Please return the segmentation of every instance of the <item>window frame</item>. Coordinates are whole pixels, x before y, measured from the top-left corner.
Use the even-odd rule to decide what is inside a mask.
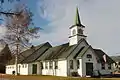
[[[82,29],[78,29],[78,34],[83,34],[83,30]]]
[[[77,33],[75,29],[73,29],[72,32],[73,37],[75,34],[76,36],[76,32]]]
[[[45,61],[45,69],[48,69],[48,61]]]
[[[57,69],[58,69],[58,61],[54,61],[54,68]]]
[[[101,69],[105,70],[105,63],[101,63]]]
[[[25,64],[24,67],[27,68],[27,64]]]
[[[109,70],[113,68],[112,67],[111,64],[108,64],[108,68]]]
[[[90,58],[88,59],[92,58],[92,55],[91,54],[87,54],[86,57],[86,58]]]
[[[49,61],[49,69],[53,69],[53,62],[51,61]]]
[[[40,66],[41,64],[40,68],[43,69],[44,69],[43,64],[43,62],[40,62]]]
[[[80,69],[80,62],[81,61],[77,60],[77,69]]]
[[[22,68],[24,68],[24,64],[22,64]]]
[[[69,63],[70,69],[74,69],[73,62],[73,60],[70,60]]]

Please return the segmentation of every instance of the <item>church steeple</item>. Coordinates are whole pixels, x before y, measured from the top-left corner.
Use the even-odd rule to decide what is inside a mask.
[[[75,19],[75,23],[70,27],[71,33],[70,38],[69,36],[70,43],[69,41],[70,45],[72,45],[77,44],[79,40],[83,38],[86,39],[86,37],[83,33],[83,28],[84,28],[86,27],[82,25],[80,19],[78,8],[76,6],[76,12]]]
[[[81,24],[79,15],[78,8],[77,6],[76,8],[76,12],[75,21],[75,25],[79,25],[80,27]]]

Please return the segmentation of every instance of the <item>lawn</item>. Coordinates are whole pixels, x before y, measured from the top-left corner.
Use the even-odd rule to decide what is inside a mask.
[[[76,78],[68,77],[64,77],[50,76],[20,76],[6,75],[2,76],[4,75],[1,76],[0,74],[0,80],[120,80],[120,78]]]

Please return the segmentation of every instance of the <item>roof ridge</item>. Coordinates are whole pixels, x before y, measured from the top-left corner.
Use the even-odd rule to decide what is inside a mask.
[[[69,44],[69,42],[66,43],[55,46],[51,47],[53,48],[65,45]]]
[[[38,59],[39,57],[43,55],[43,52],[44,53],[50,48],[46,49],[46,50],[42,52],[42,54],[39,55],[34,61]]]
[[[55,47],[60,47],[60,48],[57,52],[51,51],[53,52],[49,55],[53,54],[52,57],[54,57],[56,53],[59,53],[61,51],[62,47],[62,45],[58,46]],[[53,48],[54,48],[54,47],[53,46]],[[50,55],[50,57],[51,57],[51,56]]]
[[[82,39],[78,41],[78,45],[76,45],[76,46],[70,53],[66,58],[68,58],[71,54],[78,46],[84,39]]]
[[[55,57],[59,56],[62,52],[66,50],[66,48],[63,44],[62,46],[63,46],[59,51],[58,53],[60,54],[55,55]]]
[[[36,50],[31,53],[33,54],[31,54],[25,58],[25,59],[20,62],[20,63],[24,61],[29,57],[32,55],[34,54],[32,53],[35,53],[37,51],[47,43],[45,43],[40,45],[43,45],[41,46]]]

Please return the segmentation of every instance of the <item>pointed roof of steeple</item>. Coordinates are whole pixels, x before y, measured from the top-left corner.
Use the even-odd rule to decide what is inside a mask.
[[[81,25],[79,14],[78,7],[76,7],[76,11],[75,20],[75,25]]]
[[[79,13],[78,7],[76,7],[76,10],[75,21],[74,25],[71,26],[70,29],[75,26],[79,26],[80,27],[85,28],[85,26],[81,24]]]
[[[80,26],[84,28],[85,26],[82,25],[80,19],[78,7],[76,7],[76,11],[75,20],[75,25]]]

